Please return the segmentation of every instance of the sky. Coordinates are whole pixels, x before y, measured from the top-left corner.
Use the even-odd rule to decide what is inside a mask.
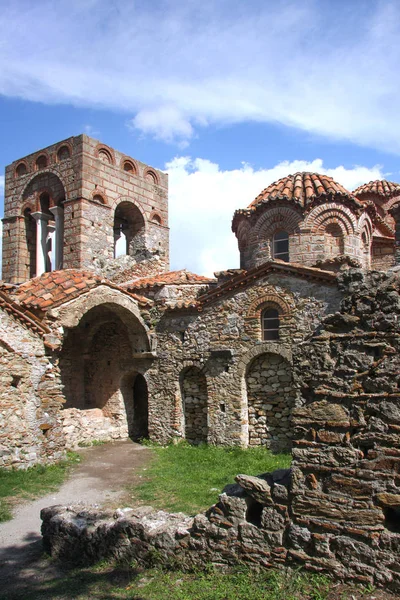
[[[239,267],[237,243],[230,229],[234,209],[246,207],[262,189],[281,177],[302,170],[327,173],[350,190],[377,177],[400,182],[400,76],[400,2],[384,0],[151,0],[3,0],[0,13],[0,173],[11,161],[70,136],[86,133],[129,155],[169,173],[169,189],[172,269],[184,268],[207,275],[217,270]],[[0,174],[0,195],[3,195],[4,177]]]

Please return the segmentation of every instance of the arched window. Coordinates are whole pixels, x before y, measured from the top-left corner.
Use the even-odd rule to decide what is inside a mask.
[[[47,167],[47,157],[44,155],[42,155],[38,157],[36,161],[36,169],[39,170],[43,169]]]
[[[124,161],[123,166],[123,170],[126,172],[133,174],[135,174],[135,168],[132,162],[130,161]]]
[[[265,340],[279,340],[279,329],[280,323],[278,310],[273,308],[267,308],[262,312],[261,317],[262,339]]]
[[[342,230],[340,226],[336,223],[331,223],[326,226],[325,232],[325,248],[326,258],[333,258],[340,255],[344,254],[344,239]]]
[[[139,209],[132,203],[127,201],[122,201],[117,207],[114,216],[114,257],[117,258],[124,255],[128,255],[137,258],[142,257],[146,247],[145,240],[145,225],[143,216]]]
[[[282,260],[289,263],[289,237],[287,231],[279,231],[274,234],[273,238],[272,251],[272,257],[276,259]]]
[[[20,177],[26,174],[27,172],[27,168],[25,164],[26,163],[21,163],[17,166],[16,171],[16,176],[19,177]]]
[[[60,147],[57,153],[57,158],[58,162],[61,162],[70,158],[70,151],[68,147],[68,146],[65,145]]]

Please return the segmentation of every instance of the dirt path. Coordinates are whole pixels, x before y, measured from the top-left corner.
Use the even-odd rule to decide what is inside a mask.
[[[14,520],[0,524],[0,599],[10,597],[9,592],[46,578],[57,576],[56,567],[49,561],[43,559],[40,530],[40,510],[44,507],[60,504],[64,505],[81,503],[86,504],[113,504],[126,495],[125,486],[134,484],[138,477],[138,472],[151,458],[151,450],[127,440],[84,449],[80,453],[84,458],[83,463],[75,468],[71,476],[58,491],[49,494],[37,500],[20,506],[14,513]]]

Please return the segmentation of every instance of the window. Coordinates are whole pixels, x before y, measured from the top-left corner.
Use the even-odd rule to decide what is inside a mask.
[[[123,170],[126,172],[133,174],[135,174],[135,169],[133,163],[129,161],[125,161],[123,164]]]
[[[261,316],[261,320],[262,336],[263,340],[279,340],[279,324],[280,326],[279,317],[279,313],[277,309],[268,308],[263,311]]]
[[[68,146],[64,146],[66,145],[60,147],[57,153],[57,158],[58,162],[61,162],[70,158],[70,151],[68,147]]]
[[[16,176],[19,177],[20,177],[26,174],[27,172],[27,168],[25,164],[23,163],[21,163],[17,166],[16,171]]]
[[[279,231],[274,234],[273,239],[272,257],[275,259],[279,259],[289,263],[289,237],[287,232],[283,231]]]
[[[36,169],[39,170],[43,169],[47,167],[47,157],[44,155],[40,155],[36,161]]]

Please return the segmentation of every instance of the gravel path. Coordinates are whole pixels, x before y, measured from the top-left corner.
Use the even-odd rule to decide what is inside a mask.
[[[9,591],[49,577],[58,576],[54,571],[58,568],[43,557],[40,530],[41,525],[40,510],[44,507],[60,504],[64,505],[81,503],[102,505],[117,502],[125,493],[125,485],[136,483],[138,470],[147,463],[151,456],[151,450],[127,440],[84,449],[80,451],[84,461],[74,469],[71,476],[58,491],[49,494],[37,500],[20,506],[14,513],[14,520],[0,524],[0,600],[11,597]]]

